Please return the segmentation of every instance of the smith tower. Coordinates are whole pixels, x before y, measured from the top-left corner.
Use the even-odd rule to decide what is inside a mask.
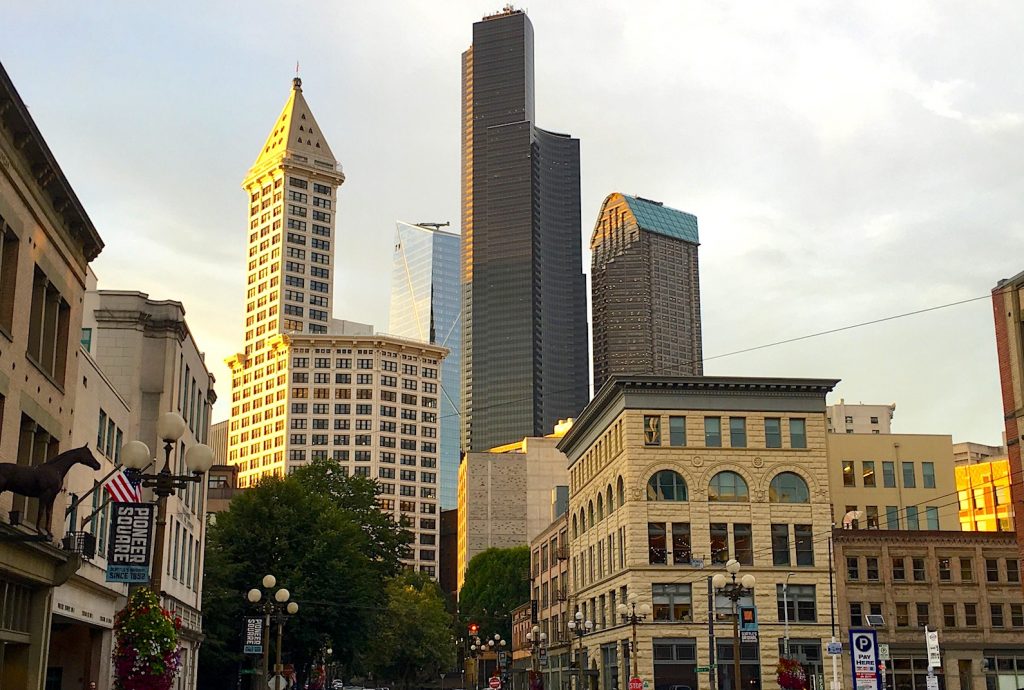
[[[476,452],[531,436],[549,434],[558,419],[577,415],[588,401],[588,361],[585,278],[582,274],[579,140],[541,129],[534,125],[533,26],[523,11],[508,8],[473,25],[473,45],[463,54],[462,173],[463,392],[463,449]]]

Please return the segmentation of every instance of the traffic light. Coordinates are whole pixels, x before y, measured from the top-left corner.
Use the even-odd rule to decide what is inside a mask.
[[[468,630],[470,635],[477,635],[479,631],[479,624],[475,623],[469,623]]]

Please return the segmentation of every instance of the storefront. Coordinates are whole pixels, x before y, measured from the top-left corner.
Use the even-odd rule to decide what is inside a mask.
[[[654,676],[654,690],[698,690],[696,669],[697,659],[697,647],[696,638],[653,638]]]

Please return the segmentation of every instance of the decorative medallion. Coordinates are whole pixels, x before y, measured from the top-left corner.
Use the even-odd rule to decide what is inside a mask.
[[[703,457],[698,456],[693,456],[691,463],[694,467],[702,467],[704,463]]]
[[[756,468],[760,468],[764,466],[764,462],[762,458],[760,457],[755,457],[752,462],[752,465]]]

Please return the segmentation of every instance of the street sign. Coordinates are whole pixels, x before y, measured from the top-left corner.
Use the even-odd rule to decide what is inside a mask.
[[[881,686],[879,667],[877,635],[876,630],[850,630],[850,644],[854,686],[854,690],[879,690]]]
[[[628,690],[643,690],[643,679],[634,676],[629,679]]]
[[[740,607],[740,614],[741,630],[746,631],[754,631],[758,630],[756,611],[755,607]]]
[[[489,687],[493,690],[498,690],[502,687],[502,683],[500,677],[494,676],[489,679],[488,683]]]
[[[937,631],[929,630],[926,626],[925,632],[928,660],[928,665],[929,669],[941,667],[941,660],[940,649]]]
[[[698,666],[694,669],[696,673],[709,673],[717,667],[717,664],[711,664],[706,666]]]
[[[268,681],[268,687],[272,690],[285,690],[288,684],[284,676],[276,675],[271,677]]]
[[[650,688],[650,681],[645,679],[643,682],[643,690],[649,690]]]
[[[926,678],[926,686],[927,690],[938,690],[939,686],[938,681],[938,677],[934,675],[927,675]]]
[[[499,651],[497,656],[498,658],[498,664],[503,667],[507,666],[507,652]]]
[[[127,503],[115,502],[112,509],[108,546],[106,582],[143,583],[149,580],[150,555],[152,550],[152,533],[155,505],[147,503]]]
[[[538,658],[540,666],[546,666],[548,662],[548,652],[546,647],[541,647],[538,653]]]
[[[840,656],[842,653],[842,644],[839,642],[829,642],[827,645],[827,654],[831,656]]]
[[[745,630],[740,632],[740,639],[741,643],[757,643],[759,639],[758,631],[754,630]]]
[[[261,672],[259,669],[251,668],[243,668],[238,672],[242,675],[255,675]]]
[[[263,651],[263,626],[264,622],[261,617],[246,617],[245,622],[243,654],[261,655]]]
[[[882,661],[889,661],[891,657],[890,658],[890,654],[889,645],[885,643],[879,643],[878,647],[879,651],[879,659]]]

